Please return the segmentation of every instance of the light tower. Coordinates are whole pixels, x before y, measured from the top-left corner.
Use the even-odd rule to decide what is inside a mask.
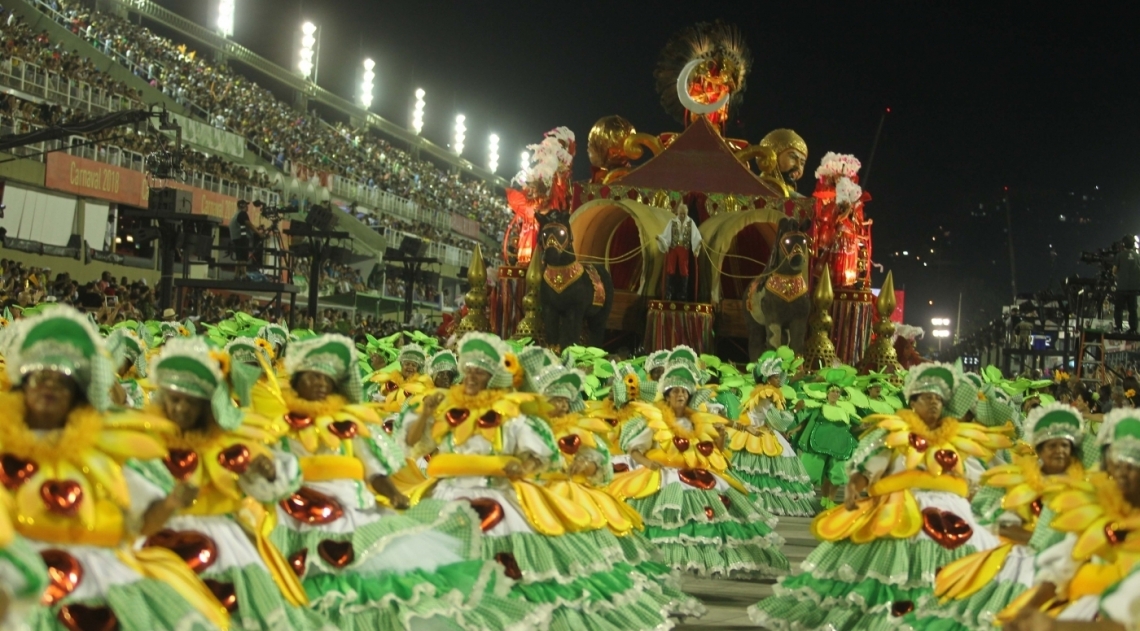
[[[496,134],[491,134],[489,138],[488,159],[488,168],[491,173],[496,173],[499,162],[499,136]]]
[[[232,37],[234,32],[234,17],[236,0],[219,0],[218,9],[217,27],[220,34],[224,37]]]
[[[301,28],[302,32],[301,45],[299,56],[298,68],[303,78],[310,79],[313,83],[317,83],[317,78],[319,55],[319,28],[311,22],[306,21]]]
[[[416,100],[412,116],[412,127],[415,134],[418,135],[422,132],[424,121],[425,92],[421,87],[415,91]]]
[[[375,75],[374,71],[375,63],[371,58],[366,58],[363,62],[364,71],[362,77],[360,100],[362,105],[365,109],[369,109],[373,101],[373,94],[374,84],[373,82]]]
[[[464,114],[457,115],[454,130],[454,137],[453,148],[457,156],[462,155],[464,147],[465,135],[466,130]]]

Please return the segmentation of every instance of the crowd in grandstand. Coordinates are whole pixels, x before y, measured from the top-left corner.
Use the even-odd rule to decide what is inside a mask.
[[[390,192],[435,210],[444,210],[479,221],[489,236],[500,238],[510,217],[503,197],[481,182],[461,181],[459,174],[450,174],[428,161],[421,160],[366,131],[353,129],[343,124],[329,125],[312,113],[301,113],[243,76],[141,26],[77,3],[64,0],[41,1],[64,26],[107,54],[126,64],[134,73],[181,104],[190,107],[208,123],[237,132],[265,152],[280,169],[299,175],[333,174],[351,178],[378,189]],[[21,40],[33,55],[58,54],[45,34],[27,33]],[[71,53],[77,64],[95,70],[91,63]],[[130,89],[120,85],[119,89],[137,98]]]

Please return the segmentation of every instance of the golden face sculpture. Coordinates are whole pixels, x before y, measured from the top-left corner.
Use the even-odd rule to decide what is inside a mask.
[[[791,181],[798,181],[803,175],[807,159],[807,155],[795,148],[789,148],[778,154],[777,159],[777,165],[780,173],[784,174],[785,178]]]
[[[630,158],[625,154],[624,145],[627,138],[636,133],[634,126],[622,116],[612,115],[601,118],[595,123],[590,132],[588,138],[587,150],[591,165],[597,168],[611,170],[630,166]]]

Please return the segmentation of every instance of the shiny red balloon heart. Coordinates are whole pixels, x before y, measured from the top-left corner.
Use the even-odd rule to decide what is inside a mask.
[[[343,440],[349,440],[355,438],[358,434],[358,425],[353,421],[347,419],[342,421],[336,421],[329,424],[329,431],[335,436]]]
[[[280,505],[287,514],[297,521],[311,525],[324,525],[340,519],[344,513],[343,508],[335,498],[307,487],[301,487],[287,499],[281,501]]]
[[[394,430],[394,421],[391,419],[386,419],[382,424],[384,431],[388,434],[392,434]]]
[[[1104,531],[1107,541],[1112,545],[1117,545],[1124,541],[1130,532],[1129,530],[1113,528],[1113,525],[1109,524],[1104,527]]]
[[[715,477],[708,471],[704,469],[687,469],[678,471],[678,475],[682,482],[699,489],[704,490],[709,490],[715,487]]]
[[[465,421],[466,421],[470,414],[470,410],[463,408],[452,408],[446,412],[445,417],[448,423],[452,427],[456,427]]]
[[[467,500],[480,519],[480,526],[482,531],[486,532],[492,529],[502,521],[504,517],[503,509],[499,502],[491,498],[474,498]]]
[[[924,438],[914,433],[910,433],[908,439],[909,443],[916,451],[925,452],[928,448],[928,441]]]
[[[955,549],[966,543],[972,536],[972,528],[964,519],[949,511],[943,511],[934,507],[923,509],[923,530],[930,538],[943,547],[949,550]]]
[[[731,507],[731,501],[728,496],[724,494],[720,494],[719,497],[722,503],[727,510]]]
[[[893,601],[891,608],[891,615],[894,617],[902,617],[914,611],[915,607],[913,601],[905,600],[903,601]]]
[[[708,520],[713,520],[715,513],[714,509],[710,506],[706,506],[704,510]]]
[[[228,612],[232,613],[237,609],[238,605],[236,591],[233,583],[219,581],[212,579],[205,579],[204,582],[207,587]]]
[[[492,429],[499,426],[502,421],[502,416],[497,412],[493,410],[489,410],[478,419],[477,423],[480,428],[487,429]]]
[[[561,452],[568,455],[575,455],[579,450],[581,446],[581,438],[576,434],[571,434],[558,439],[558,445]]]
[[[955,451],[946,449],[935,451],[935,461],[942,467],[943,471],[953,471],[959,462],[959,456]]]
[[[504,572],[507,577],[517,581],[522,579],[522,572],[513,554],[509,552],[500,552],[495,555],[494,559],[504,567]]]
[[[337,569],[341,569],[350,564],[354,560],[355,556],[353,546],[351,541],[344,541],[324,540],[319,543],[317,548],[319,556],[330,565]]]
[[[10,490],[14,490],[18,488],[34,475],[38,470],[38,465],[31,461],[21,459],[11,454],[3,454],[0,458],[0,483]]]
[[[288,425],[295,430],[305,429],[313,424],[313,417],[302,414],[290,412],[285,415],[285,419]]]
[[[78,512],[80,503],[83,499],[83,490],[77,482],[70,480],[50,480],[43,483],[40,488],[40,495],[48,510],[53,513],[67,517],[74,517]]]
[[[1043,503],[1042,498],[1039,497],[1032,502],[1030,506],[1031,513],[1035,516],[1039,517],[1043,509]]]
[[[625,463],[614,463],[612,466],[614,473],[623,473],[629,471],[630,469],[629,465]]]
[[[243,474],[248,470],[252,459],[250,450],[245,445],[239,444],[235,444],[220,452],[217,457],[218,462],[222,467],[239,475]]]
[[[673,443],[675,447],[679,452],[683,453],[689,449],[690,445],[690,440],[685,438],[679,437],[673,437]]]
[[[61,606],[57,614],[57,618],[68,631],[118,631],[119,623],[115,614],[109,607],[103,606],[91,607],[77,603]]]
[[[63,550],[55,549],[41,550],[40,555],[47,567],[49,579],[49,585],[41,597],[41,605],[50,606],[61,600],[76,589],[83,579],[83,569],[76,558]]]
[[[191,450],[179,449],[170,449],[167,457],[162,461],[175,480],[186,481],[197,469],[199,465],[199,458],[197,453]]]
[[[165,529],[145,539],[144,547],[159,547],[168,549],[182,559],[196,573],[200,574],[208,569],[216,562],[218,553],[216,544],[209,536],[197,531],[177,531]]]
[[[710,456],[713,452],[715,448],[715,444],[710,441],[702,441],[697,444],[697,449],[699,453],[706,457]]]
[[[288,561],[293,571],[298,578],[302,578],[306,570],[307,556],[307,549],[301,549],[289,557]]]

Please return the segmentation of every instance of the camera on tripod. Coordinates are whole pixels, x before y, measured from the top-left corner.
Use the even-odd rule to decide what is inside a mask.
[[[253,202],[253,206],[259,209],[261,217],[275,223],[279,222],[292,214],[297,214],[293,209],[276,206],[267,206],[259,200]]]
[[[1115,276],[1114,271],[1117,256],[1122,248],[1121,243],[1115,243],[1111,246],[1093,251],[1084,251],[1080,253],[1079,263],[1100,266],[1099,276],[1102,281],[1112,285]]]
[[[155,179],[180,179],[183,172],[182,165],[183,157],[181,151],[173,151],[166,149],[162,149],[147,156],[145,160],[145,166],[148,174]]]

